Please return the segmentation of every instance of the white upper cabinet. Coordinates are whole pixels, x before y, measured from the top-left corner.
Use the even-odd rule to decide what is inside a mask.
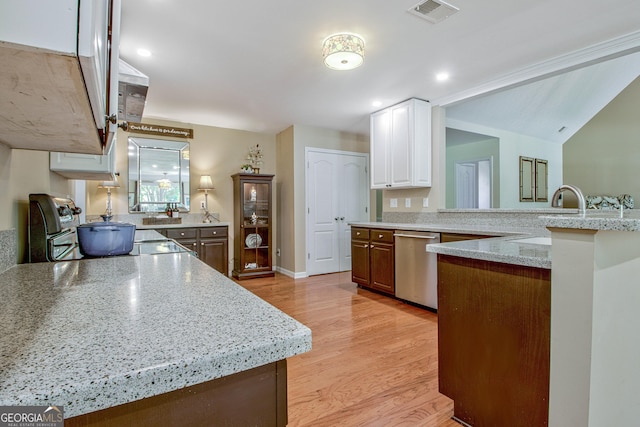
[[[0,142],[14,148],[96,154],[107,153],[117,126],[108,122],[107,116],[117,114],[118,54],[120,11],[120,0],[9,0],[0,2]]]
[[[70,179],[87,180],[112,181],[115,180],[115,168],[116,140],[115,137],[106,154],[102,155],[95,155],[75,153],[55,152],[50,152],[50,169],[60,175]]]
[[[378,189],[424,187],[431,187],[431,107],[428,102],[416,99],[412,99],[387,108],[371,115],[371,188]]]

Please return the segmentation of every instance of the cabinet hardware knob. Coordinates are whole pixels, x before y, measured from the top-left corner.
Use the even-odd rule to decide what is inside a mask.
[[[380,239],[384,236],[382,234],[379,234],[378,238]]]
[[[368,248],[370,246],[368,244],[364,244],[364,248]]]
[[[214,231],[212,234],[215,235],[218,233]]]
[[[356,232],[356,234],[358,237],[361,233],[360,232]]]
[[[191,245],[195,246],[198,244],[195,242]]]
[[[374,248],[374,245],[370,245],[370,248]]]
[[[106,120],[112,124],[117,124],[117,114],[106,115]]]
[[[203,242],[202,241],[201,246],[204,246],[206,244]]]
[[[183,236],[185,235],[184,232],[181,232],[180,235]]]

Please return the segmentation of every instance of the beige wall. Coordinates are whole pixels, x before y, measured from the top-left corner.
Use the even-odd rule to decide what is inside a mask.
[[[288,273],[301,274],[306,273],[306,181],[305,148],[308,147],[365,153],[369,153],[369,140],[366,136],[342,132],[309,126],[295,125],[278,134],[278,152],[283,154],[283,158],[278,160],[277,180],[282,191],[280,195],[282,208],[287,210],[278,217],[278,225],[279,233],[283,238],[281,245],[281,257],[277,261],[279,266]],[[292,182],[283,183],[284,177]],[[284,247],[285,244],[293,246]],[[370,200],[375,200],[372,195]]]
[[[638,105],[640,98],[640,77],[634,81],[563,145],[563,177],[564,183],[576,185],[587,195],[611,195],[630,194],[634,197],[637,209],[640,202],[640,181],[638,177],[640,162],[640,116],[638,110]]]
[[[276,169],[275,135],[191,124],[157,120],[144,120],[148,123],[193,129],[194,138],[190,140],[181,140],[190,142],[190,179],[191,213],[200,212],[200,203],[204,198],[204,192],[197,190],[200,176],[207,174],[211,175],[215,189],[209,192],[208,201],[210,211],[220,214],[221,221],[230,223],[229,258],[232,263],[234,242],[233,229],[234,218],[233,209],[233,185],[231,175],[239,172],[242,164],[246,163],[245,159],[250,147],[259,144],[263,151],[264,163],[261,168],[261,173],[274,174]],[[127,198],[128,166],[128,133],[119,129],[117,137],[117,145],[116,168],[120,175],[118,179],[121,187],[112,191],[112,201],[114,214],[128,214]],[[98,215],[104,212],[106,204],[106,190],[97,188],[98,181],[87,181],[87,202],[86,211],[88,215]],[[137,134],[135,136],[141,138],[172,139]],[[274,216],[277,215],[277,205],[274,205]],[[277,200],[277,191],[274,190],[274,201]]]
[[[28,223],[28,197],[30,193],[45,193],[65,197],[71,193],[71,188],[68,180],[56,174],[49,171],[49,152],[12,149],[0,143],[0,230],[16,229],[18,246],[17,250],[18,258],[16,262],[21,263],[27,261]]]
[[[282,269],[291,272],[295,272],[295,221],[296,223],[294,204],[295,204],[294,189],[294,138],[293,125],[276,136],[276,157],[277,161],[275,183],[279,196],[276,203],[279,214],[276,219],[278,233],[275,240],[276,249],[280,248],[280,256],[275,257],[275,264]]]

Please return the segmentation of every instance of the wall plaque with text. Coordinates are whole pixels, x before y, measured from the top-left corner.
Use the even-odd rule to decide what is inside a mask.
[[[146,124],[133,122],[128,122],[128,127],[127,131],[134,133],[161,136],[167,136],[193,139],[193,129],[182,128],[150,124]]]

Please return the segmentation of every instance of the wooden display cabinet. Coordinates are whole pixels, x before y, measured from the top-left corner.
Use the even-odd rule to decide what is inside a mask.
[[[249,278],[274,276],[272,265],[272,183],[274,175],[260,174],[240,174],[231,175],[234,183],[234,268],[232,273],[233,277],[240,280]]]

